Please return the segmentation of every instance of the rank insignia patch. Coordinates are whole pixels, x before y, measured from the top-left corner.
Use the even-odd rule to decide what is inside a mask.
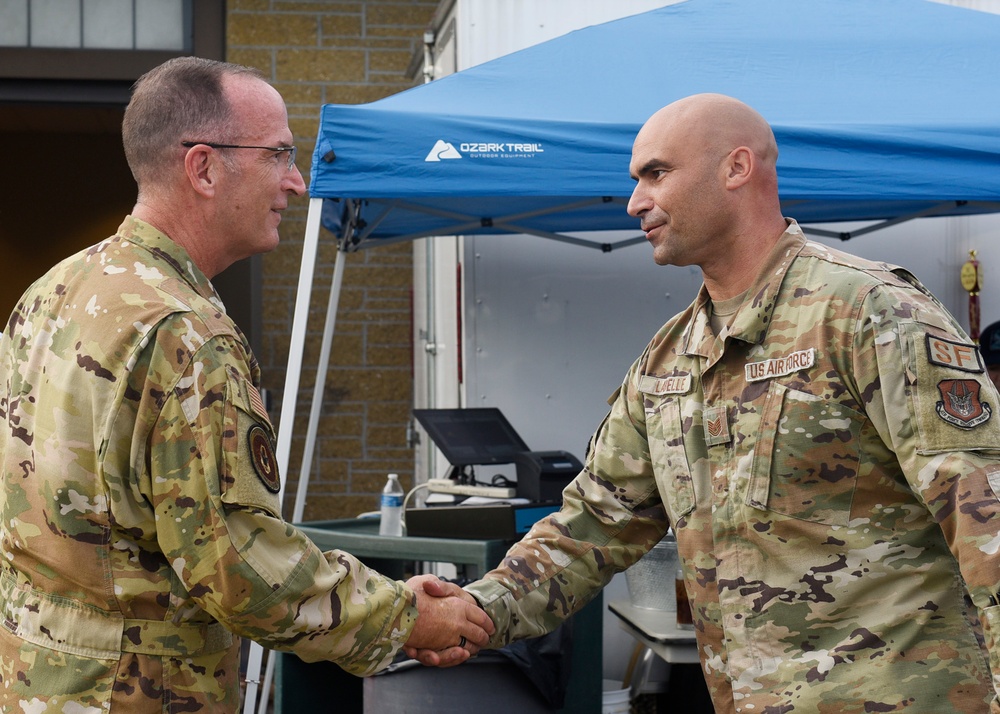
[[[941,418],[952,425],[965,429],[970,429],[986,422],[991,418],[991,409],[988,403],[982,402],[979,397],[980,385],[977,381],[971,379],[967,380],[943,380],[938,383],[938,387],[942,400],[937,402],[936,411]]]
[[[709,407],[704,409],[703,415],[706,444],[710,446],[714,445],[727,443],[731,440],[731,436],[728,423],[727,411],[725,407]]]
[[[259,425],[253,425],[248,432],[248,441],[252,463],[255,471],[267,489],[272,493],[278,493],[280,489],[280,482],[276,460],[270,440],[264,428]]]

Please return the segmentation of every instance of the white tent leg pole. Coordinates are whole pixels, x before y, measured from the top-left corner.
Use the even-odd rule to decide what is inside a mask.
[[[323,199],[314,198],[310,200],[293,321],[286,376],[281,409],[276,457],[280,474],[287,475],[282,480],[280,497],[283,499],[290,458],[290,454],[298,392],[300,382],[314,273],[317,258]]]
[[[268,654],[260,701],[257,714],[267,714],[269,701],[269,696],[274,676],[274,672],[276,665],[277,653],[273,652],[269,652]],[[255,647],[260,649],[263,653],[263,647],[255,642],[251,642],[251,660],[252,658],[252,652]],[[246,710],[246,714],[250,714],[251,710]]]
[[[311,294],[317,257],[323,199],[315,198],[310,200],[299,277],[280,418],[276,454],[279,474],[283,474],[278,502],[283,502],[284,491],[288,470],[298,390],[300,380]],[[256,704],[263,653],[263,646],[251,641],[248,664],[244,714],[253,714]],[[269,657],[264,682],[261,712],[265,711],[274,668],[274,657]]]
[[[317,434],[330,358],[331,347],[336,321],[336,317],[343,280],[343,276],[346,260],[344,251],[338,250],[336,256],[319,359],[316,376],[301,470],[297,487],[292,519],[292,523],[300,523],[303,516]]]
[[[252,714],[258,692],[258,686],[260,682],[260,676],[264,654],[264,648],[255,642],[251,642],[248,656],[246,682],[245,705],[244,714]],[[268,698],[265,695],[264,700]]]

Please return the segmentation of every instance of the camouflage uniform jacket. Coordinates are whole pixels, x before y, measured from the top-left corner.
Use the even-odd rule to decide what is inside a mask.
[[[405,640],[417,615],[412,592],[404,584],[385,579],[342,551],[324,553],[280,517],[271,427],[258,392],[259,370],[244,337],[227,315],[211,284],[179,246],[147,224],[128,217],[115,236],[60,263],[29,289],[11,316],[0,345],[0,452],[3,456],[0,580],[0,712],[236,712],[239,702],[239,635],[311,660],[331,659],[353,673],[370,673],[388,663]]]
[[[866,261],[805,240],[792,222],[759,273],[730,326],[717,339],[710,329],[710,302],[704,287],[692,305],[661,328],[610,401],[611,411],[592,440],[584,471],[565,489],[562,512],[538,523],[485,580],[470,588],[498,624],[493,645],[549,630],[660,539],[669,523],[676,531],[704,674],[718,713],[916,712],[947,714],[997,711],[992,672],[998,673],[1000,558],[1000,423],[995,413],[998,397],[969,338],[943,307],[904,270]]]

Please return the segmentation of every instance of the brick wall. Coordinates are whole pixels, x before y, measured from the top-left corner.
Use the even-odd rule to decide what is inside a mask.
[[[406,427],[412,402],[411,322],[412,247],[406,244],[348,254],[324,398],[321,422],[312,465],[305,521],[347,517],[376,508],[387,471],[399,472],[405,488],[410,484],[414,454],[406,444]],[[422,35],[437,6],[437,0],[373,0],[335,1],[231,0],[227,10],[227,60],[260,68],[285,98],[299,156],[298,164],[307,182],[321,103],[367,103],[413,86],[405,74],[414,53],[421,47]],[[278,424],[307,210],[305,196],[290,205],[281,224],[281,246],[263,258],[263,338],[260,353],[264,385],[275,395],[272,418]],[[312,299],[310,320],[286,492],[285,513],[289,516],[301,465],[304,440],[336,250],[332,235],[323,229]]]

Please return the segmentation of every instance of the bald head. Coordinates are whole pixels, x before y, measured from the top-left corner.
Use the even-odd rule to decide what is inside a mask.
[[[744,146],[751,150],[759,162],[762,170],[774,172],[778,154],[777,145],[771,128],[763,116],[743,102],[725,95],[707,93],[689,96],[671,103],[653,114],[640,131],[636,140],[656,140],[667,132],[684,139],[684,143],[707,156],[725,156],[738,147]]]
[[[772,129],[760,114],[737,99],[717,94],[699,94],[679,100],[657,111],[641,128],[634,142],[630,171],[637,184],[628,205],[628,213],[639,218],[658,264],[700,265],[712,296],[722,298],[743,283],[740,277],[774,244],[786,228],[778,196],[776,164],[778,152]]]

